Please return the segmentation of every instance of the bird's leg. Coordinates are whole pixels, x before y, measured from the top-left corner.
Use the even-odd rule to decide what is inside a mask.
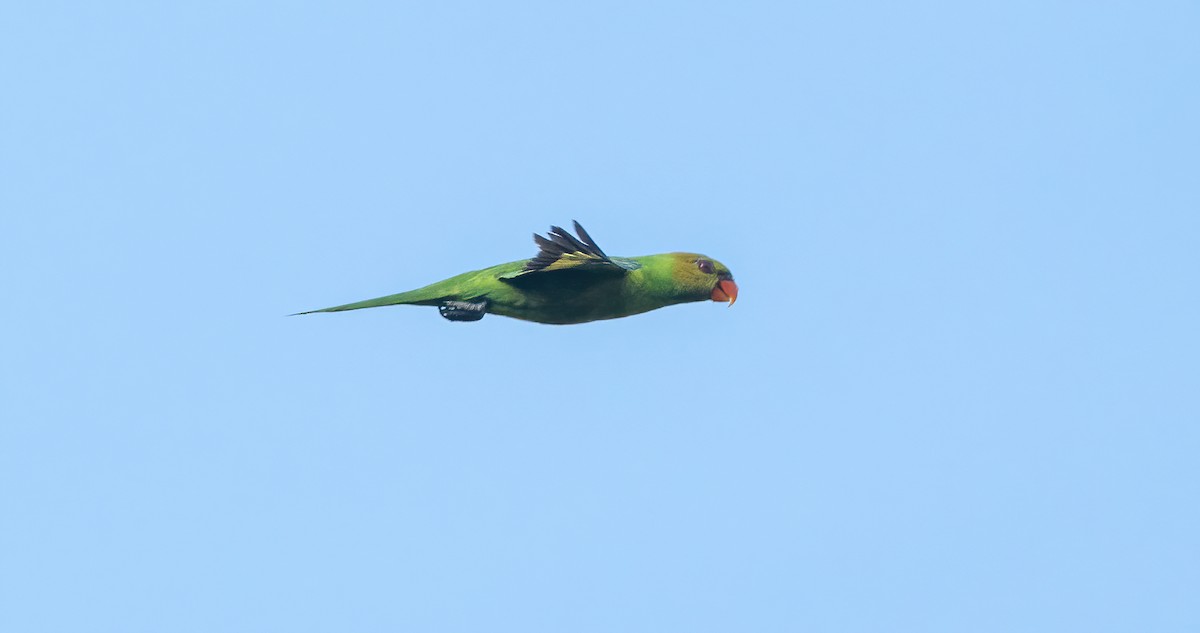
[[[444,301],[438,308],[442,317],[452,321],[476,321],[482,319],[486,313],[487,303],[486,299],[481,299],[476,302],[466,301]]]

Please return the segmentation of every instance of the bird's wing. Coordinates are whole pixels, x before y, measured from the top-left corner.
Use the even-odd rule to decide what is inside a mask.
[[[499,276],[503,281],[516,282],[522,278],[561,271],[584,271],[612,275],[621,275],[641,267],[637,262],[623,258],[610,258],[598,247],[590,236],[578,222],[573,222],[578,239],[560,227],[552,226],[546,237],[534,234],[534,240],[539,247],[539,251],[535,257],[527,261],[521,270]]]

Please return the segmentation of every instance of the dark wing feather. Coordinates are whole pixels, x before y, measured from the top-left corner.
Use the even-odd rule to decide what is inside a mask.
[[[595,243],[595,242],[582,226],[578,222],[573,220],[573,224],[576,232],[585,246],[593,252],[606,259],[608,258],[599,247]]]
[[[534,233],[533,239],[540,249],[533,259],[528,260],[521,271],[500,277],[509,280],[533,273],[544,273],[569,270],[621,274],[641,267],[635,262],[622,259],[615,260],[607,256],[578,222],[574,222],[574,227],[579,238],[558,226],[552,226],[546,237]]]

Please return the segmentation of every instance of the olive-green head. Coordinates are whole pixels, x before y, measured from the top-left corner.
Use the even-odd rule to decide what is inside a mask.
[[[728,267],[714,259],[697,253],[670,253],[672,275],[675,286],[691,300],[701,300],[708,299],[719,302],[727,302],[731,307],[738,297],[738,288]]]

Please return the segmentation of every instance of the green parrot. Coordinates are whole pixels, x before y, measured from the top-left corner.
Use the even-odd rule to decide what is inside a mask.
[[[300,313],[335,312],[393,305],[437,306],[442,317],[452,321],[476,321],[491,313],[523,320],[551,324],[571,324],[624,317],[680,303],[708,300],[733,304],[739,292],[728,268],[716,260],[695,253],[669,253],[629,258],[607,256],[578,222],[573,222],[578,238],[559,227],[552,226],[546,237],[533,235],[539,250],[535,257],[458,275],[419,289],[348,304]]]

